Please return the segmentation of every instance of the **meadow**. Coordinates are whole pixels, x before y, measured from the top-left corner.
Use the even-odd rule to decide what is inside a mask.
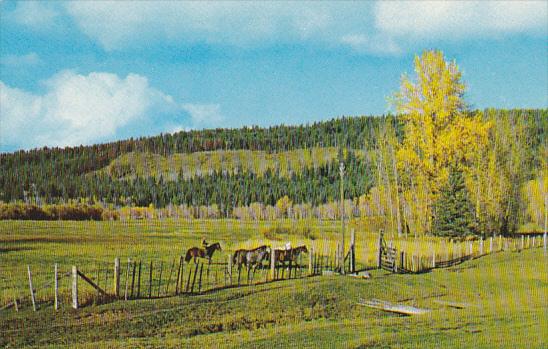
[[[0,282],[0,305],[5,305],[17,298],[21,300],[23,306],[29,306],[27,265],[31,270],[37,300],[52,307],[53,291],[52,287],[54,264],[58,264],[60,275],[66,275],[74,264],[97,284],[108,292],[113,288],[113,264],[116,257],[121,259],[121,281],[124,286],[127,260],[143,262],[143,280],[153,262],[152,294],[159,296],[167,295],[170,285],[168,281],[181,256],[192,246],[199,246],[203,237],[210,243],[219,241],[223,250],[214,254],[213,263],[226,263],[234,251],[241,248],[253,248],[264,244],[274,247],[282,247],[289,241],[292,246],[305,245],[317,254],[333,259],[336,247],[340,240],[340,221],[308,220],[249,221],[233,220],[184,220],[166,219],[162,220],[95,221],[0,221]],[[434,253],[437,261],[451,258],[468,250],[469,242],[454,242],[434,237],[400,236],[389,232],[384,235],[388,243],[412,256],[421,257],[423,265],[429,263]],[[372,231],[363,220],[351,220],[346,226],[346,250],[348,250],[351,229],[356,233],[356,262],[358,270],[377,267],[379,231]],[[220,287],[227,284],[225,272],[227,266],[213,265],[205,288]],[[70,299],[70,277],[60,279],[60,296],[67,304]],[[94,302],[95,291],[83,283],[80,293],[85,303]],[[498,251],[503,247],[500,239],[494,239],[493,250]],[[257,281],[265,280],[267,271],[263,270],[257,277]],[[479,240],[473,243],[474,254],[479,252]],[[485,240],[484,253],[490,248]],[[513,246],[519,245],[519,241],[513,240]]]
[[[379,270],[372,271],[372,278],[368,280],[337,276],[322,276],[279,281],[272,283],[224,289],[199,295],[170,297],[147,300],[118,301],[86,306],[76,311],[64,302],[57,313],[49,302],[42,302],[37,312],[23,305],[18,313],[9,308],[0,312],[0,345],[7,347],[75,347],[90,348],[143,347],[183,347],[210,348],[227,347],[258,348],[291,346],[329,348],[336,347],[363,348],[462,347],[491,348],[542,347],[548,338],[547,299],[548,284],[546,256],[541,249],[529,249],[519,253],[506,251],[479,258],[454,267],[417,275],[395,275]],[[224,248],[223,255],[237,248],[267,241],[263,233],[269,223],[215,221],[61,222],[4,222],[0,224],[2,249],[0,259],[3,294],[18,292],[27,299],[26,264],[32,265],[38,285],[52,277],[53,262],[65,266],[75,263],[86,269],[100,263],[110,263],[117,256],[124,258],[138,256],[166,260],[179,255],[182,249],[199,243],[201,238],[221,241]],[[313,224],[314,240],[300,236],[286,236],[270,242],[282,244],[287,238],[295,243],[304,242],[328,249],[335,241],[339,227],[338,222],[317,222]],[[362,307],[356,304],[361,299],[375,298],[432,309],[426,315],[407,317]],[[358,258],[363,265],[367,263],[367,248],[373,251],[377,233],[357,232],[357,243],[364,239]],[[466,304],[465,309],[455,309],[438,304],[437,299]]]

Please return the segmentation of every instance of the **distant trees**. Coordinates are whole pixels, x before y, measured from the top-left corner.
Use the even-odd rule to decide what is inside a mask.
[[[403,234],[422,234],[435,232],[436,206],[455,166],[461,170],[478,231],[486,233],[512,233],[525,223],[535,230],[542,224],[546,193],[548,110],[498,110],[468,111],[463,98],[464,88],[458,68],[455,63],[445,61],[440,51],[429,51],[415,58],[416,78],[403,77],[400,92],[393,98],[399,116],[347,117],[300,126],[251,127],[183,132],[84,147],[39,149],[0,155],[0,202],[6,203],[4,217],[37,217],[41,219],[57,219],[79,214],[45,209],[51,205],[102,207],[101,219],[214,218],[230,217],[253,220],[286,218],[297,219],[311,218],[336,219],[340,217],[339,192],[340,181],[337,149],[342,149],[345,166],[345,214],[349,217],[365,217],[376,222],[374,226]],[[278,200],[286,197],[286,203],[277,207]]]

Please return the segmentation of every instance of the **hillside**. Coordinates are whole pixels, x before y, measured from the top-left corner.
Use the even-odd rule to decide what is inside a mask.
[[[397,158],[403,138],[403,126],[399,117],[346,117],[307,125],[260,128],[222,129],[182,132],[96,145],[59,149],[44,148],[0,155],[0,201],[45,204],[80,202],[105,206],[153,206],[157,208],[184,205],[194,209],[193,217],[201,205],[216,213],[210,217],[243,217],[234,210],[254,204],[275,206],[280,198],[287,196],[291,204],[304,205],[305,215],[331,219],[338,216],[337,208],[331,204],[339,200],[339,159],[345,162],[345,198],[352,200],[345,211],[347,215],[383,216],[394,226],[399,210],[411,230],[423,231],[430,229],[422,218],[429,202],[421,193],[422,189],[414,181],[413,169]],[[463,166],[468,167],[466,181],[483,231],[515,231],[520,224],[533,223],[532,229],[538,228],[544,182],[548,132],[548,110],[489,110],[468,112],[483,120],[488,130],[484,148],[463,155]],[[294,215],[290,205],[275,214],[280,217]],[[266,216],[267,206],[259,216]],[[249,212],[242,216],[258,216]]]
[[[179,178],[187,180],[196,176],[201,177],[211,175],[215,172],[223,173],[246,172],[262,176],[269,170],[283,177],[289,177],[293,174],[302,173],[305,168],[319,168],[337,159],[338,149],[334,147],[314,147],[307,149],[299,149],[274,153],[256,150],[223,150],[188,153],[177,153],[166,156],[152,153],[140,152],[129,152],[118,157],[107,166],[95,172],[96,175],[107,174],[112,178],[129,180],[138,177],[153,177],[158,178],[162,176],[164,180],[175,181]],[[355,155],[361,159],[365,158],[365,150],[354,150]]]

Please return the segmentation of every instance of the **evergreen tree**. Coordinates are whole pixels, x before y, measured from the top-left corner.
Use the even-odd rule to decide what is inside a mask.
[[[474,234],[474,225],[473,206],[470,200],[468,191],[465,185],[463,173],[460,169],[452,168],[449,175],[448,182],[441,189],[438,198],[434,205],[433,230],[434,234],[441,236],[464,237],[468,235]]]

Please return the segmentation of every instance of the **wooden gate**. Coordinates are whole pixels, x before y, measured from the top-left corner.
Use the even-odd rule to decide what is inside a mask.
[[[397,249],[391,246],[388,246],[384,238],[383,232],[381,230],[379,240],[379,268],[389,271],[393,272],[397,272]]]

